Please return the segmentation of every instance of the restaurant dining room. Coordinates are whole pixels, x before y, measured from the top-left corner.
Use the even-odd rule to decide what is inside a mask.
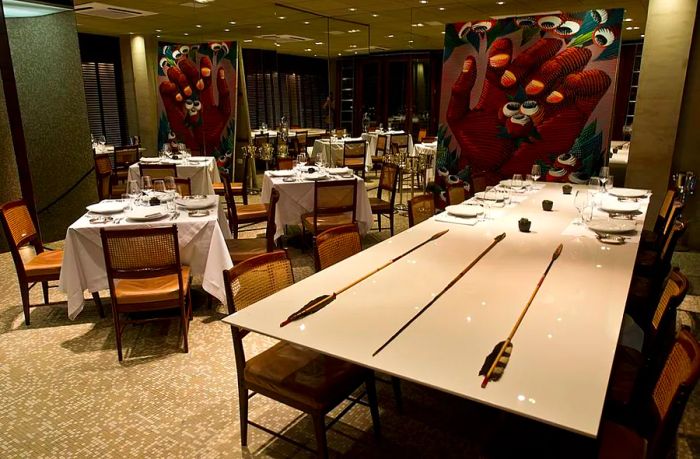
[[[696,0],[237,0],[0,0],[0,225],[0,457],[543,458],[700,458],[700,200],[695,196],[700,165],[700,25]]]

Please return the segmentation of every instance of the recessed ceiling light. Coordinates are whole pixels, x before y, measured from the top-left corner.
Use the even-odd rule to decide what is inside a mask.
[[[626,22],[630,22],[634,20],[631,18],[625,18],[624,21]]]
[[[358,11],[357,10],[357,8],[351,7],[347,9],[352,12]]]
[[[428,0],[419,0],[419,3],[423,4],[427,4],[428,2]]]
[[[211,3],[216,0],[193,0],[196,2],[194,3],[203,4]]]
[[[323,42],[319,41],[314,43],[317,45],[323,45]]]
[[[281,45],[279,43],[275,42],[274,44],[276,47],[280,47]]]
[[[185,31],[184,35],[187,36],[190,34],[186,32]]]
[[[224,32],[230,32],[230,29],[226,28],[225,30],[224,28]]]
[[[314,57],[317,57],[317,54],[314,54]]]
[[[505,1],[497,1],[497,3],[496,1],[497,5],[504,5],[505,3]]]
[[[351,43],[350,48],[355,48],[358,46],[356,44],[352,44]]]
[[[643,38],[646,36],[643,34],[641,34],[640,37]]]
[[[305,50],[306,52],[310,52],[313,50],[310,48],[306,48]]]
[[[411,44],[415,41],[413,40],[409,40],[408,43]]]
[[[635,26],[634,25],[633,30],[638,30],[641,28],[639,26]]]
[[[254,41],[251,39],[244,39],[245,44],[246,43],[250,43]]]
[[[305,25],[309,25],[311,23],[309,21],[305,21],[303,22]]]
[[[338,56],[341,56],[342,54],[343,53],[338,53]]]
[[[385,36],[388,38],[394,38],[394,35],[392,34]]]
[[[372,17],[376,17],[375,18],[379,16],[380,15],[376,13],[372,13]]]
[[[633,27],[629,26],[624,29],[628,30],[633,30]]]
[[[202,26],[200,24],[196,24],[196,28],[201,28]]]
[[[158,38],[159,38],[162,36],[160,35],[155,36]]]
[[[236,21],[229,21],[230,26],[231,25],[235,25],[236,23]]]
[[[353,53],[356,55],[359,53],[356,51]]]
[[[162,32],[162,30],[160,29],[156,29],[154,30],[158,33]]]
[[[441,34],[444,35],[445,33],[445,31],[441,31]]]
[[[263,27],[261,25],[257,25],[256,28],[259,29]]]
[[[283,20],[287,18],[284,16],[281,16],[277,17],[281,20]]]
[[[444,11],[447,9],[444,7],[439,7],[439,9],[438,7],[439,11]]]
[[[133,32],[129,32],[130,36],[131,35],[135,34]]]

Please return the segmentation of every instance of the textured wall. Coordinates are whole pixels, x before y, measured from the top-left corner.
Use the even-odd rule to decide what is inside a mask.
[[[76,183],[78,179],[91,169],[93,164],[79,49],[74,15],[71,11],[37,18],[8,19],[7,24],[34,189],[39,211]],[[63,239],[66,229],[84,210],[84,206],[97,199],[94,174],[90,174],[82,183],[57,204],[39,215],[42,234],[45,241]],[[4,163],[5,137],[2,133],[7,123],[6,113],[0,113],[0,149]],[[3,183],[7,183],[6,173],[3,168]]]

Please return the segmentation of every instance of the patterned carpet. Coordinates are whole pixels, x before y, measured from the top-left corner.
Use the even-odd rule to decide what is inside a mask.
[[[307,452],[252,427],[249,432],[249,448],[241,449],[235,365],[229,328],[219,320],[225,315],[222,304],[207,310],[202,293],[195,292],[196,313],[190,327],[190,354],[183,354],[178,347],[178,326],[174,323],[129,327],[124,335],[125,362],[118,364],[111,315],[101,320],[90,300],[76,321],[68,321],[60,292],[52,288],[51,297],[58,307],[33,309],[31,327],[25,327],[13,264],[9,254],[0,254],[0,442],[0,457],[314,457]],[[378,439],[373,436],[368,409],[356,406],[327,433],[333,457],[508,457],[528,455],[543,457],[594,457],[595,442],[414,384],[403,382],[404,413],[398,413],[390,384],[378,383],[382,436]],[[315,444],[311,422],[292,410],[262,397],[252,398],[250,417],[313,448]],[[679,433],[679,458],[700,457],[700,396],[694,392]],[[297,280],[314,273],[311,255],[291,249]],[[273,340],[251,334],[246,339],[247,352],[251,356],[273,344]],[[700,257],[682,254],[681,265],[700,277]],[[372,232],[363,241],[366,247],[388,236],[388,231]],[[406,217],[400,216],[396,224],[401,230],[407,226]],[[39,288],[32,293],[32,303],[41,303]],[[257,235],[255,231],[244,233],[247,238]],[[689,309],[698,302],[691,296]],[[685,318],[693,323],[692,312]]]

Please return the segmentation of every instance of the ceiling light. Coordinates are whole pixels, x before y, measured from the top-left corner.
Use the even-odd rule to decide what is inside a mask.
[[[376,18],[376,17],[380,16],[376,13],[372,13],[372,17]]]
[[[235,25],[236,23],[236,21],[229,21],[230,26],[231,25]]]
[[[216,0],[193,0],[196,2],[194,3],[203,4],[211,3]]]
[[[638,30],[641,28],[639,26],[635,26],[634,25],[633,30]]]
[[[445,11],[446,8],[444,7],[439,7],[439,9],[438,7],[439,11]]]
[[[317,54],[314,54],[314,57],[317,57]]]
[[[184,35],[187,36],[190,34],[186,32],[185,31]]]
[[[158,38],[159,38],[162,36],[160,35],[155,36]]]
[[[261,25],[257,25],[256,27],[257,29],[261,29],[263,27]]]
[[[280,47],[281,45],[279,43],[275,42],[274,44],[276,47]]]
[[[347,9],[352,12],[358,11],[357,10],[357,8],[351,7]]]
[[[444,35],[445,33],[445,31],[442,31],[441,34]]]
[[[428,0],[419,0],[419,3],[423,4],[427,4],[428,2]]]
[[[202,26],[200,24],[196,24],[196,28],[201,28]]]
[[[133,35],[134,33],[133,32],[129,32],[129,35]]]
[[[154,30],[158,33],[162,32],[162,30],[160,29],[156,29]]]
[[[341,56],[342,54],[343,53],[338,53],[338,56]]]
[[[230,32],[230,29],[226,28],[225,30],[224,28],[224,32]]]
[[[624,21],[626,22],[630,22],[634,20],[631,18],[625,18]]]
[[[311,23],[309,21],[305,21],[303,22],[305,25],[309,25]]]
[[[356,33],[361,31],[358,29],[352,29],[347,31],[349,32],[347,33]]]
[[[392,34],[388,35],[387,34],[386,38],[394,38],[394,35]]]
[[[323,42],[319,41],[314,43],[317,45],[323,45]]]
[[[641,34],[640,37],[643,38],[646,36],[643,34]]]
[[[357,45],[356,44],[352,44],[351,43],[350,48],[357,48]]]
[[[415,41],[413,40],[409,40],[408,43],[411,44]]]
[[[624,29],[628,30],[633,30],[633,27],[629,26]]]
[[[254,41],[251,39],[244,39],[245,44],[246,43],[250,43]]]
[[[305,50],[306,52],[310,52],[313,50],[310,48],[306,48]]]
[[[281,16],[277,17],[281,20],[283,20],[287,18],[284,16]]]
[[[496,1],[497,5],[504,5],[505,3],[505,1],[497,1],[497,3]]]

